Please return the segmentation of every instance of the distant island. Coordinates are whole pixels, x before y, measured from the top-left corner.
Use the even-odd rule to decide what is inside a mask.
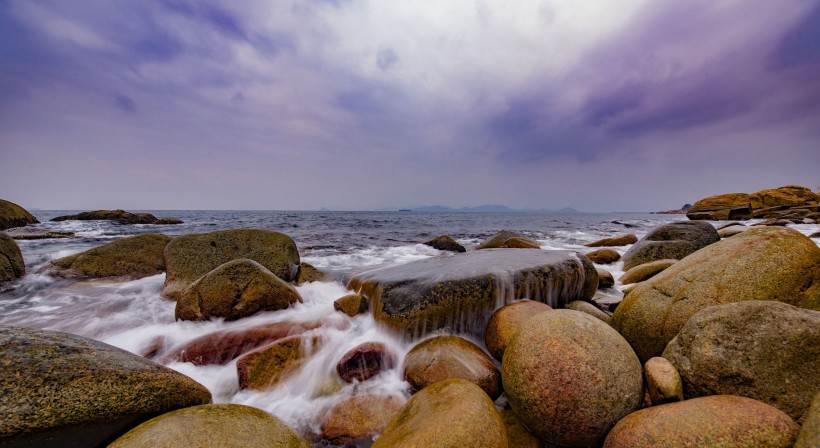
[[[446,206],[435,206],[427,206],[412,208],[403,208],[398,210],[404,212],[412,211],[415,212],[521,212],[544,213],[583,213],[573,208],[567,207],[556,210],[547,209],[543,208],[539,209],[515,209],[502,205],[484,205],[473,207],[468,207],[454,208]]]

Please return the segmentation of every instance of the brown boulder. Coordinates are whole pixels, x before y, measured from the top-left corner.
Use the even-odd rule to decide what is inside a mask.
[[[694,220],[702,219],[711,220],[734,220],[739,219],[743,220],[752,218],[752,209],[750,201],[750,195],[743,193],[729,193],[708,197],[700,200],[694,203],[687,213],[688,218]]]
[[[61,275],[88,277],[120,277],[139,278],[161,274],[165,269],[163,254],[164,248],[172,239],[166,235],[149,233],[125,238],[97,247],[81,253],[61,258],[52,262],[56,266],[62,269]]]
[[[317,337],[306,338],[297,335],[285,338],[271,344],[248,353],[239,358],[236,365],[239,379],[239,389],[265,390],[273,388],[280,382],[288,378],[298,370],[304,361],[313,351],[317,350],[321,340]]]
[[[545,445],[543,441],[528,431],[511,409],[502,409],[500,414],[505,425],[510,448],[544,448]]]
[[[3,230],[16,227],[22,227],[28,224],[35,224],[40,222],[34,216],[22,207],[12,202],[0,199],[0,230]]]
[[[820,444],[820,392],[817,392],[808,411],[803,418],[803,423],[796,442],[793,448],[817,448]]]
[[[335,404],[323,417],[320,424],[321,438],[328,443],[334,445],[341,445],[365,441],[380,433],[394,416],[400,411],[406,402],[403,397],[388,395],[355,395]]]
[[[600,268],[596,268],[598,275],[599,280],[598,289],[601,290],[613,287],[615,283],[615,280],[612,274],[608,271]]]
[[[297,283],[298,285],[302,285],[309,282],[321,282],[332,281],[331,277],[308,263],[302,262],[300,264]]]
[[[654,229],[631,247],[622,257],[624,271],[641,264],[662,259],[675,259],[679,260],[696,251],[713,243],[720,241],[720,237],[715,228],[707,222],[689,221],[664,224]]]
[[[625,272],[619,279],[623,285],[631,284],[641,282],[649,279],[676,263],[679,260],[671,259],[661,259],[636,266]]]
[[[511,238],[518,237],[524,237],[521,233],[513,231],[507,230],[501,230],[477,246],[476,249],[482,249],[501,248],[506,241]]]
[[[334,310],[342,312],[351,318],[357,315],[364,313],[368,310],[368,303],[365,298],[358,294],[348,294],[334,301]]]
[[[532,249],[540,249],[540,245],[536,242],[530,239],[522,237],[513,237],[506,240],[501,246],[503,248],[509,248]]]
[[[0,231],[0,285],[8,281],[21,277],[25,274],[25,264],[19,247],[14,240],[3,232]]]
[[[616,250],[605,248],[586,253],[587,257],[594,263],[601,264],[611,264],[616,262],[622,257]]]
[[[816,194],[809,188],[793,185],[787,185],[780,188],[763,190],[757,192],[750,195],[750,201],[752,209],[755,210],[772,207],[794,207],[808,205],[816,205],[820,200]]]
[[[336,371],[343,381],[350,383],[357,381],[364,381],[386,370],[393,368],[397,362],[396,356],[389,350],[385,344],[377,342],[368,342],[357,346],[345,353],[336,366]]]
[[[566,310],[567,309],[573,310],[585,313],[598,319],[608,324],[611,320],[611,316],[593,304],[589,302],[583,301],[572,301],[565,306]]]
[[[442,251],[448,251],[460,253],[466,252],[465,248],[453,238],[447,235],[442,235],[424,243],[426,245]]]
[[[633,234],[625,234],[613,237],[601,239],[588,243],[584,244],[584,246],[589,247],[605,247],[603,246],[616,247],[625,246],[631,244],[633,244],[638,241],[638,237]]]
[[[646,380],[647,388],[652,405],[659,405],[683,400],[682,380],[676,368],[667,359],[660,357],[653,357],[644,364],[644,373]]]
[[[501,361],[504,352],[509,342],[526,320],[539,313],[552,310],[550,306],[541,302],[524,299],[506,305],[496,310],[490,318],[485,331],[484,336],[485,343],[490,354],[496,359]]]

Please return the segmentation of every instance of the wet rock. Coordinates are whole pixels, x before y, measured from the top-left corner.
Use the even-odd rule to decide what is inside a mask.
[[[376,342],[369,342],[357,346],[346,353],[337,364],[336,371],[343,381],[350,383],[357,381],[365,381],[382,372],[393,368],[397,363],[396,356],[389,350],[385,344]]]
[[[609,271],[600,268],[596,268],[598,275],[599,280],[598,289],[600,290],[610,288],[614,286],[615,282],[613,275]]]
[[[694,203],[687,213],[687,217],[692,220],[725,220],[750,219],[752,216],[752,210],[750,202],[750,196],[745,193],[729,193],[708,197],[700,200]]]
[[[0,230],[10,229],[16,227],[22,227],[28,224],[35,224],[40,222],[34,216],[22,207],[12,202],[0,199]]]
[[[502,393],[500,374],[493,361],[480,347],[465,339],[455,336],[444,335],[425,340],[415,346],[406,356],[404,362],[404,377],[415,390],[420,390],[436,382],[452,379],[461,379],[476,383],[493,401]]]
[[[511,409],[502,409],[500,414],[505,425],[507,436],[509,443],[509,447],[514,448],[544,448],[545,445],[543,441],[528,431]]]
[[[334,301],[334,310],[342,312],[351,318],[357,315],[364,313],[368,310],[368,303],[365,298],[358,294],[348,294]]]
[[[301,286],[305,283],[314,282],[323,282],[332,281],[331,277],[308,263],[302,262],[300,264],[298,277],[297,284]]]
[[[660,357],[653,357],[644,364],[644,373],[646,380],[648,391],[652,405],[659,405],[683,400],[682,380],[676,368],[667,359]]]
[[[223,264],[236,259],[246,258],[257,262],[286,282],[293,282],[296,278],[300,261],[298,251],[294,242],[289,236],[278,232],[254,229],[239,229],[197,234],[188,234],[175,238],[167,245],[164,253],[167,271],[163,295],[173,299],[178,299],[186,288],[198,278]]]
[[[603,448],[629,448],[649,446],[668,447],[687,447],[692,446],[738,448],[753,447],[786,448],[791,446],[799,428],[789,416],[766,404],[748,398],[726,395],[718,395],[651,407],[631,414],[618,422],[606,438]]]
[[[602,247],[606,246],[611,247],[618,247],[633,244],[638,241],[638,237],[633,234],[624,234],[613,237],[601,239],[588,243],[584,244],[584,246],[589,247]]]
[[[780,188],[763,190],[757,192],[750,195],[750,202],[753,210],[775,207],[796,207],[810,205],[816,205],[820,199],[811,189],[805,187],[793,185],[787,185]]]
[[[6,229],[5,233],[12,238],[16,240],[30,240],[53,239],[57,239],[74,238],[75,236],[74,232],[58,231],[54,231],[46,229],[40,229],[29,227],[18,227]]]
[[[336,404],[328,411],[322,419],[320,425],[321,439],[333,445],[340,445],[368,440],[381,432],[392,418],[401,410],[406,401],[403,397],[387,395],[355,395]]]
[[[531,249],[540,249],[540,245],[536,242],[530,239],[522,237],[513,237],[506,240],[501,246],[503,248],[508,248]]]
[[[104,445],[127,429],[149,418],[176,409],[211,402],[211,396],[207,389],[186,376],[133,354],[106,344],[70,334],[4,326],[0,326],[0,416],[0,445],[50,447]]]
[[[624,285],[638,283],[649,279],[676,263],[679,260],[671,259],[662,259],[635,266],[624,273],[619,280]]]
[[[501,248],[502,246],[508,239],[516,237],[525,237],[521,233],[513,231],[507,230],[501,230],[494,235],[483,242],[476,247],[476,249],[482,249]]]
[[[605,248],[594,251],[586,253],[587,257],[595,263],[600,264],[611,264],[617,262],[621,258],[620,254],[616,250]]]
[[[599,444],[612,426],[623,417],[639,408],[643,398],[642,366],[629,345],[616,331],[600,320],[581,312],[559,309],[537,315],[528,320],[513,338],[507,348],[502,363],[502,375],[505,392],[512,408],[523,424],[539,437],[556,444],[567,446],[587,446]]]
[[[112,443],[108,448],[200,447],[248,447],[271,448],[308,448],[309,444],[291,428],[274,416],[254,407],[236,404],[210,404],[191,407],[170,412],[154,418],[133,429]]]
[[[399,448],[422,447],[452,448],[473,447],[508,447],[505,427],[493,403],[479,387],[469,381],[461,380],[446,380],[427,387],[413,396],[396,416],[392,419],[371,448]]]
[[[25,264],[20,249],[14,240],[3,232],[0,231],[0,285],[8,281],[21,277],[25,274]]]
[[[320,341],[318,337],[306,338],[299,336],[292,336],[280,340],[274,343],[245,354],[237,360],[237,368],[240,389],[264,390],[271,389],[297,371],[307,357],[318,348]]]
[[[479,335],[483,333],[489,315],[500,297],[517,299],[527,297],[557,306],[576,299],[591,298],[595,293],[598,281],[594,266],[587,257],[568,251],[555,251],[512,249],[487,249],[448,256],[431,258],[401,265],[372,270],[354,276],[348,284],[349,288],[368,298],[376,319],[394,328],[418,335],[444,327]]]
[[[723,238],[727,238],[741,233],[750,229],[751,228],[743,225],[735,225],[722,229],[718,230],[718,234]]]
[[[236,320],[263,311],[274,311],[287,308],[292,304],[302,301],[296,289],[279,278],[260,264],[248,259],[239,259],[225,263],[197,280],[186,289],[176,304],[175,316],[177,320],[207,320],[213,318],[223,318],[227,320]]]
[[[426,245],[442,251],[448,251],[460,253],[466,252],[465,248],[453,238],[447,235],[442,235],[424,243]]]
[[[125,225],[126,224],[179,224],[183,222],[176,218],[158,218],[149,213],[132,213],[119,209],[115,210],[100,210],[84,212],[74,215],[67,215],[56,217],[50,220],[57,222],[71,220],[106,220]]]
[[[485,343],[490,354],[496,359],[501,361],[504,352],[509,342],[526,320],[535,315],[553,309],[548,305],[541,302],[524,299],[506,305],[495,311],[488,322],[484,335]]]
[[[642,264],[662,259],[675,259],[679,260],[700,249],[721,240],[714,227],[705,222],[684,221],[665,224],[654,229],[627,251],[622,258],[624,271]]]
[[[591,303],[583,301],[572,301],[565,306],[566,310],[567,309],[573,310],[585,313],[598,319],[608,324],[611,320],[611,316],[596,306]]]
[[[668,343],[692,315],[709,306],[751,300],[775,300],[810,309],[820,309],[820,247],[805,236],[791,229],[766,227],[751,230],[709,246],[676,263],[659,274],[639,284],[625,298],[614,314],[612,323],[631,344],[640,358],[644,361],[661,354]]]
[[[820,232],[815,232],[811,234],[810,233],[809,238],[820,238]]]
[[[135,279],[160,274],[165,271],[163,252],[171,237],[159,234],[142,234],[114,241],[81,253],[61,258],[52,262],[54,266],[60,268],[59,274],[71,277],[126,277]]]
[[[820,392],[815,394],[808,412],[804,415],[802,425],[796,442],[793,448],[815,448],[820,446]]]
[[[784,303],[767,301],[747,301],[709,307],[692,316],[666,348],[663,355],[680,371],[687,397],[726,394],[743,396],[756,399],[776,407],[798,421],[808,409],[815,392],[820,389],[820,312],[798,308]]]

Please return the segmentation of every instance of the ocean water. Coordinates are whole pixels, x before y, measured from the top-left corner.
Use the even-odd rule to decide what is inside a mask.
[[[61,331],[96,339],[141,355],[154,351],[158,345],[168,350],[213,332],[278,322],[322,322],[321,326],[304,334],[305,338],[319,337],[322,342],[296,373],[271,390],[260,392],[239,390],[235,360],[225,365],[205,365],[168,361],[165,365],[197,380],[211,391],[215,402],[248,404],[272,413],[306,435],[317,434],[322,416],[331,406],[352,395],[372,392],[409,398],[408,384],[402,380],[402,364],[369,380],[352,384],[340,383],[335,372],[336,363],[349,349],[366,342],[383,342],[401,359],[417,341],[407,340],[384,329],[368,314],[351,318],[333,310],[333,301],[349,292],[343,281],[357,272],[442,255],[438,250],[420,244],[439,235],[450,235],[469,249],[501,229],[517,230],[539,243],[543,250],[566,249],[589,252],[583,243],[624,233],[635,233],[639,238],[658,225],[686,218],[679,215],[661,215],[630,213],[612,214],[363,212],[207,211],[148,211],[159,217],[170,216],[182,219],[185,224],[160,226],[144,225],[122,225],[97,221],[49,222],[51,218],[75,211],[34,211],[44,229],[76,232],[77,238],[18,241],[26,262],[27,276],[4,286],[0,294],[0,324]],[[172,235],[238,228],[260,228],[288,233],[297,243],[302,260],[336,277],[339,281],[307,283],[297,288],[304,302],[282,311],[260,313],[238,321],[176,322],[174,316],[175,302],[160,297],[165,274],[132,281],[59,279],[48,274],[48,262],[124,237],[152,231]],[[604,303],[621,300],[620,284],[596,297]],[[602,267],[612,272],[616,279],[623,273],[621,263]],[[818,225],[799,225],[793,227],[806,234],[817,231]],[[466,336],[482,347],[483,341]],[[622,255],[629,247],[616,248]]]

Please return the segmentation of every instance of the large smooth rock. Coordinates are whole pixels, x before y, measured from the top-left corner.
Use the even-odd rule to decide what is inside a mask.
[[[158,218],[149,213],[133,213],[118,209],[116,210],[99,210],[84,212],[74,215],[68,215],[55,217],[50,221],[83,220],[106,220],[121,224],[182,224],[181,220],[169,217],[163,218]]]
[[[810,309],[820,309],[820,248],[808,238],[796,231],[786,228],[766,227],[751,230],[711,245],[689,256],[646,281],[640,283],[626,296],[613,315],[612,324],[630,343],[642,361],[659,355],[689,318],[702,309],[714,305],[751,300],[775,300]]]
[[[355,395],[337,403],[327,411],[320,423],[321,438],[328,443],[334,445],[341,445],[365,441],[380,433],[394,416],[400,411],[406,402],[403,397],[388,395]]]
[[[293,430],[277,418],[259,409],[239,404],[211,404],[191,407],[167,413],[152,419],[131,430],[111,444],[109,448],[219,447],[234,448],[252,447],[267,448],[309,448],[308,443]]]
[[[607,248],[602,248],[585,254],[595,263],[602,264],[611,264],[616,262],[622,257],[619,253],[613,249]]]
[[[444,381],[428,386],[413,396],[396,416],[392,419],[371,448],[404,448],[421,447],[454,448],[472,447],[505,448],[509,446],[504,424],[494,404],[480,388],[469,381],[456,379]]]
[[[395,354],[391,352],[385,344],[377,342],[368,342],[357,346],[345,353],[337,364],[336,371],[343,381],[350,383],[357,381],[365,381],[382,372],[391,369],[396,365],[397,361]]]
[[[188,234],[175,238],[166,246],[164,254],[166,263],[167,273],[163,295],[173,299],[179,298],[184,290],[198,278],[223,264],[236,259],[245,258],[256,261],[286,282],[296,281],[300,263],[298,250],[293,240],[288,236],[279,232],[255,229],[241,229],[220,231],[198,234]]]
[[[690,209],[686,212],[688,218],[694,220],[726,220],[749,219],[753,216],[750,201],[750,195],[743,193],[728,193],[709,197],[696,201]]]
[[[0,230],[24,226],[28,224],[35,224],[40,222],[34,216],[22,207],[12,202],[0,199]]]
[[[793,448],[815,448],[820,446],[820,392],[817,392],[815,395],[809,410],[804,416],[802,425],[796,442]]]
[[[747,301],[709,307],[692,316],[666,348],[663,355],[679,370],[687,397],[725,394],[745,396],[767,403],[783,411],[799,422],[809,407],[814,393],[820,389],[820,312],[795,307],[784,303],[767,301]]]
[[[447,235],[442,235],[424,243],[426,245],[442,251],[449,251],[459,253],[467,252],[465,248],[453,238]]]
[[[410,350],[404,359],[404,377],[415,390],[420,390],[432,384],[449,379],[461,379],[473,382],[484,390],[491,399],[495,400],[502,392],[500,374],[494,362],[480,347],[465,339],[456,336],[444,335],[422,341]]]
[[[570,251],[552,251],[525,249],[487,249],[460,254],[431,258],[402,265],[371,270],[354,276],[347,287],[365,296],[373,306],[373,312],[376,319],[394,328],[418,335],[444,327],[479,335],[483,333],[490,312],[505,302],[526,298],[545,302],[555,307],[576,299],[590,299],[595,293],[598,281],[596,269],[588,258]]]
[[[606,323],[582,312],[564,309],[537,314],[526,322],[513,338],[506,350],[502,363],[503,386],[511,406],[524,425],[541,438],[560,445],[571,446],[599,445],[611,427],[620,419],[639,408],[643,398],[642,365],[627,342]]]
[[[547,311],[552,310],[550,306],[544,303],[526,299],[510,303],[496,310],[490,318],[484,334],[485,345],[492,356],[501,362],[505,350],[509,342],[515,334],[526,321],[536,314]]]
[[[676,263],[679,260],[669,259],[663,259],[642,264],[634,267],[625,272],[620,278],[620,282],[624,285],[636,283],[644,281],[656,275]]]
[[[718,395],[651,407],[631,414],[619,421],[606,438],[603,448],[666,447],[781,448],[791,447],[799,427],[789,416],[775,408],[749,398],[727,395]]]
[[[100,342],[69,334],[4,326],[0,326],[0,440],[2,446],[35,446],[40,447],[95,446],[108,443],[129,428],[147,419],[176,409],[211,402],[211,395],[207,389],[186,376],[133,354]]]
[[[223,318],[227,320],[236,320],[263,311],[274,311],[287,308],[292,304],[302,301],[296,289],[279,278],[259,263],[248,259],[238,259],[223,264],[197,280],[187,288],[177,302],[175,312],[176,320],[207,320],[213,318]]]
[[[679,260],[696,251],[720,240],[720,236],[712,225],[705,222],[686,221],[665,224],[654,229],[643,238],[632,246],[622,257],[623,267],[625,271],[642,264],[663,259],[674,259]]]
[[[140,278],[160,274],[165,271],[163,252],[167,244],[171,241],[170,237],[160,234],[144,234],[125,238],[93,248],[81,253],[61,258],[51,262],[61,270],[60,275],[87,277],[119,277]]]
[[[810,205],[816,205],[820,200],[817,195],[810,189],[805,187],[793,185],[789,185],[778,188],[762,190],[750,195],[750,202],[753,210],[775,207],[796,207]]]
[[[25,264],[19,247],[14,240],[3,232],[0,231],[0,285],[8,281],[21,277],[25,274]]]
[[[633,234],[625,234],[612,237],[606,238],[587,243],[583,246],[590,247],[605,247],[603,246],[614,247],[625,246],[631,244],[633,244],[638,241],[638,237]]]

